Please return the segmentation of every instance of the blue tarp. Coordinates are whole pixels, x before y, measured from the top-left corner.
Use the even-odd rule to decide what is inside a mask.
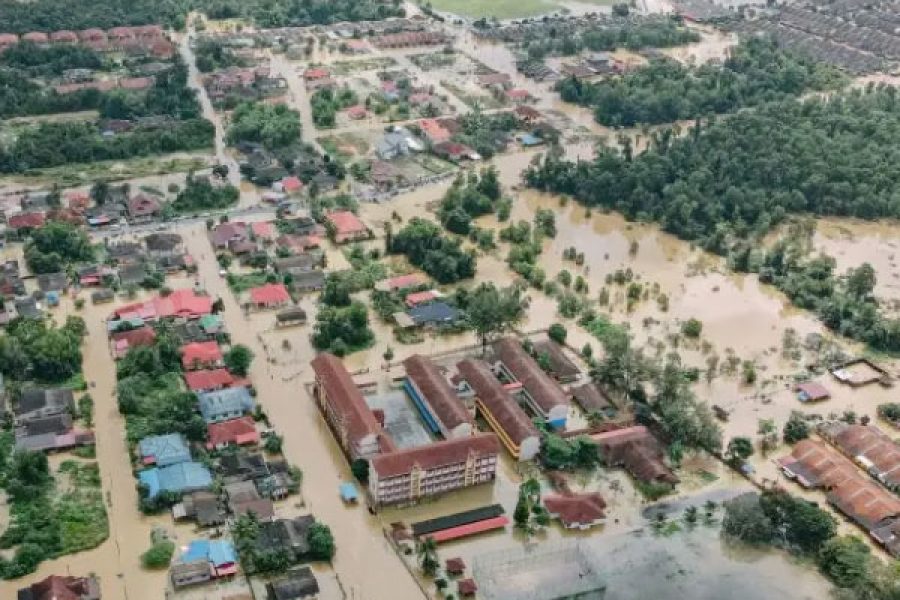
[[[234,548],[230,542],[221,540],[201,540],[192,541],[185,552],[180,557],[181,561],[186,563],[201,560],[206,560],[216,567],[220,567],[238,562],[237,560]]]
[[[340,484],[340,493],[341,497],[344,502],[352,502],[358,500],[358,493],[353,483],[348,482],[344,482]]]

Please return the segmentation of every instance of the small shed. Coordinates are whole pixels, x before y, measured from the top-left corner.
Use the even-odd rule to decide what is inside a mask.
[[[281,311],[276,314],[276,322],[277,326],[288,326],[300,324],[305,324],[307,321],[307,314],[305,310],[299,307],[294,307]]]
[[[798,398],[802,403],[811,402],[817,402],[826,400],[830,398],[830,392],[822,385],[816,382],[811,381],[798,384],[796,387]]]

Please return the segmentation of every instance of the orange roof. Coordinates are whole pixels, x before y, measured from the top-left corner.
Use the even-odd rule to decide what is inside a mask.
[[[290,301],[290,296],[284,284],[274,284],[270,283],[263,286],[250,289],[250,297],[253,304],[259,305],[272,306],[286,303]]]
[[[180,351],[182,355],[182,363],[184,368],[188,369],[199,363],[204,365],[221,361],[223,357],[221,350],[217,342],[213,341],[195,342],[187,344],[181,347]]]
[[[338,235],[354,234],[367,231],[365,224],[351,211],[346,210],[342,211],[335,211],[326,215],[326,219],[334,225]]]
[[[234,444],[241,445],[258,443],[260,438],[253,418],[249,416],[245,416],[240,418],[208,425],[208,435],[207,448],[211,449],[226,444]]]
[[[429,118],[430,119],[424,119],[419,122],[419,126],[428,138],[433,142],[438,142],[450,140],[450,132],[437,121]]]
[[[508,516],[499,516],[435,532],[428,535],[438,543],[453,540],[505,527],[509,522]]]
[[[433,290],[425,290],[427,291],[416,292],[408,294],[405,298],[406,306],[413,307],[423,303],[429,302],[439,297],[439,294]]]
[[[386,280],[386,285],[389,290],[396,290],[413,287],[426,283],[427,279],[419,273],[412,273],[391,278]]]
[[[503,387],[484,361],[473,359],[465,359],[458,364],[458,369],[460,374],[474,391],[479,401],[491,414],[509,438],[518,446],[527,438],[538,436],[538,431],[528,416]]]
[[[341,361],[337,356],[327,352],[319,355],[310,362],[317,379],[325,390],[325,394],[332,410],[336,412],[345,425],[350,441],[355,444],[368,435],[377,435],[381,433],[381,429],[361,393]]]
[[[597,492],[591,493],[564,495],[549,495],[544,498],[544,504],[550,514],[557,515],[561,522],[567,526],[591,524],[604,518],[606,503],[602,496]]]
[[[274,224],[271,222],[255,222],[251,224],[251,232],[257,237],[268,239],[274,239],[276,231]]]
[[[327,70],[319,68],[310,68],[305,71],[304,76],[307,80],[320,79],[325,78],[329,76],[329,72]]]
[[[208,369],[184,372],[184,378],[188,388],[192,391],[213,390],[231,386],[235,381],[233,376],[226,368],[220,368],[216,369]]]
[[[377,455],[371,461],[372,468],[381,479],[396,477],[410,473],[415,468],[429,470],[466,463],[470,456],[486,456],[499,454],[499,441],[494,433],[484,433],[478,435],[451,439],[388,453]]]

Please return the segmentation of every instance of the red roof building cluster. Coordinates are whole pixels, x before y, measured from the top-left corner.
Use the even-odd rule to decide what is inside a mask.
[[[551,517],[558,518],[564,527],[571,529],[587,529],[601,523],[605,520],[605,514],[606,502],[599,493],[563,494],[548,495],[543,498],[544,504]]]
[[[186,370],[190,370],[219,365],[223,361],[223,356],[220,348],[217,342],[213,341],[208,341],[204,342],[193,342],[182,346],[180,350],[182,357],[182,365]]]
[[[187,385],[190,390],[195,393],[219,390],[228,387],[235,387],[241,385],[246,385],[246,380],[236,378],[225,368],[219,368],[215,369],[203,369],[184,372],[184,378]]]
[[[504,367],[515,380],[521,382],[529,398],[529,404],[534,411],[555,426],[564,426],[568,412],[569,399],[558,383],[545,372],[531,355],[527,353],[518,339],[508,337],[500,340],[494,344],[494,351]]]
[[[46,219],[44,213],[38,212],[23,212],[12,215],[8,218],[7,223],[8,227],[12,229],[31,229],[38,228],[44,225]]]
[[[195,319],[212,312],[212,299],[204,295],[200,295],[189,289],[175,290],[166,296],[161,295],[144,302],[136,303],[120,307],[114,311],[113,317],[119,319],[135,319],[152,320],[168,318],[176,318]]]
[[[369,235],[369,228],[352,212],[347,210],[330,212],[326,216],[326,220],[334,229],[334,238],[336,243],[341,243],[349,241],[354,241],[367,238]]]
[[[428,411],[437,422],[444,438],[465,437],[470,436],[473,428],[471,415],[445,377],[431,360],[417,354],[407,358],[403,363],[409,384],[413,389],[419,402],[425,404]]]
[[[646,426],[640,425],[591,435],[598,446],[601,457],[610,466],[622,466],[634,477],[641,481],[649,483],[677,483],[678,479],[670,469],[664,464],[662,448],[659,443]]]
[[[260,440],[260,436],[253,418],[249,416],[239,418],[217,423],[210,423],[207,430],[208,440],[206,445],[209,450],[220,448],[231,445],[242,445],[257,444]]]
[[[257,308],[272,308],[285,305],[291,300],[290,295],[285,285],[280,283],[275,284],[269,283],[262,286],[253,288],[249,290],[251,304]]]

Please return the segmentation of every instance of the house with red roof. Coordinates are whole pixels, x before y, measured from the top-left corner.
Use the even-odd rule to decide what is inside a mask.
[[[286,234],[276,238],[276,244],[278,247],[285,248],[296,254],[301,254],[311,249],[321,248],[322,240],[316,235],[306,235]]]
[[[192,342],[181,347],[180,351],[182,358],[182,365],[187,370],[191,370],[209,367],[217,367],[221,365],[223,360],[223,356],[221,349],[216,341],[207,341],[205,342]]]
[[[265,221],[261,222],[255,222],[251,224],[251,232],[255,239],[268,242],[274,241],[277,233],[276,228],[273,222]]]
[[[253,307],[257,309],[268,309],[283,306],[290,302],[291,298],[285,285],[280,283],[275,284],[269,283],[262,286],[253,288],[249,290],[250,302]]]
[[[51,33],[49,37],[51,42],[56,43],[75,43],[78,41],[78,37],[76,33],[72,31],[66,30],[60,30]]]
[[[136,77],[132,78],[122,78],[118,80],[118,87],[122,89],[134,91],[146,90],[154,84],[154,78],[150,77]]]
[[[405,304],[410,308],[431,302],[441,297],[441,293],[436,290],[426,290],[424,291],[411,293],[405,296]]]
[[[345,110],[349,118],[355,120],[360,120],[366,118],[368,113],[365,107],[361,105],[357,105],[349,107]]]
[[[161,206],[159,201],[151,196],[143,193],[140,193],[127,200],[126,205],[130,222],[134,224],[145,223],[149,222],[161,214]]]
[[[229,248],[232,243],[248,241],[248,228],[246,224],[242,222],[229,222],[218,224],[210,233],[210,240],[215,249],[220,250]]]
[[[517,103],[521,103],[526,102],[532,99],[531,93],[524,89],[511,89],[506,92],[506,96],[508,100]]]
[[[451,136],[451,132],[434,119],[429,118],[419,121],[419,126],[426,138],[433,144],[449,141]]]
[[[433,145],[433,152],[438,156],[456,162],[466,159],[471,159],[476,160],[481,157],[470,147],[456,142],[446,141]]]
[[[83,577],[51,575],[40,581],[18,590],[17,595],[18,600],[100,600],[101,592],[98,579],[93,576]]]
[[[329,71],[321,68],[308,68],[304,73],[304,78],[308,81],[312,81],[324,79],[329,77],[330,75]]]
[[[22,38],[23,41],[30,42],[37,44],[45,44],[49,42],[49,37],[46,33],[40,32],[30,32],[23,35]]]
[[[118,360],[126,355],[130,349],[142,346],[152,346],[156,339],[156,334],[153,328],[146,326],[126,331],[113,332],[110,336],[110,340],[111,352],[114,358]]]
[[[352,212],[348,210],[330,212],[325,217],[328,230],[335,242],[339,244],[367,239],[370,237],[370,231],[366,225]]]
[[[247,381],[243,379],[237,379],[225,368],[219,368],[215,369],[204,369],[184,372],[183,376],[187,386],[192,392],[199,393],[209,392],[240,385],[246,385]]]
[[[402,275],[380,281],[375,284],[375,289],[382,291],[396,291],[415,287],[426,284],[429,280],[423,275],[419,273],[409,273],[411,274]]]
[[[17,230],[28,229],[35,229],[44,225],[45,221],[45,215],[41,212],[22,212],[10,216],[7,221],[7,226],[11,229]]]
[[[146,321],[169,318],[196,319],[212,312],[212,299],[208,296],[196,294],[192,289],[175,290],[167,296],[160,295],[150,300],[120,307],[113,312],[112,319],[142,319]]]
[[[273,183],[272,187],[274,191],[289,194],[298,194],[304,189],[304,183],[298,177],[294,176],[283,177],[280,181]]]
[[[548,495],[543,498],[544,504],[550,516],[558,519],[565,528],[572,529],[586,530],[603,523],[605,519],[606,502],[599,493],[577,493]]]
[[[208,450],[219,449],[232,445],[242,445],[259,444],[260,436],[253,418],[248,415],[240,418],[209,424],[207,429],[208,439],[206,446]]]
[[[0,33],[0,49],[4,49],[9,46],[16,44],[19,40],[18,35],[10,33]]]

